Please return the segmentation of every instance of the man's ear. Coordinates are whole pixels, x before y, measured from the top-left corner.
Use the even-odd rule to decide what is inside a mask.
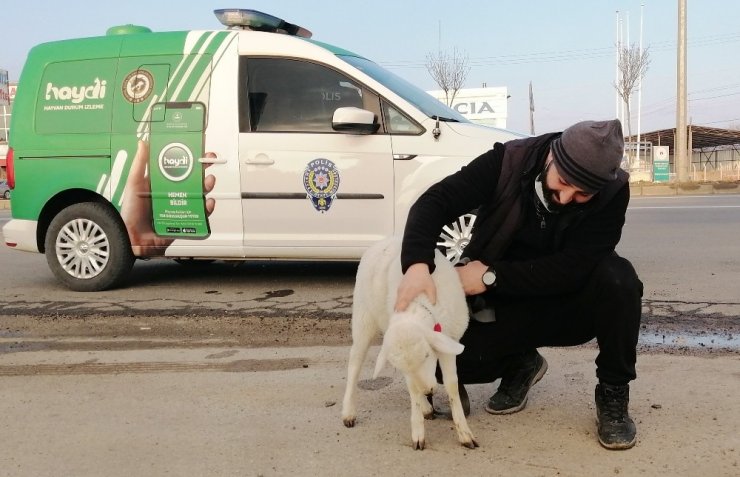
[[[425,334],[428,341],[432,348],[438,353],[454,355],[459,355],[464,350],[464,346],[441,332],[437,332],[429,329]]]

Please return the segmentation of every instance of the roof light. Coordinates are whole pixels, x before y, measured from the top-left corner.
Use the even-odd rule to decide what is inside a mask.
[[[306,38],[310,38],[312,34],[310,31],[297,25],[289,23],[284,20],[268,14],[254,10],[242,9],[218,9],[213,11],[219,21],[229,29],[243,29],[287,34]]]
[[[106,31],[106,35],[110,36],[115,35],[121,35],[143,33],[150,33],[153,31],[147,27],[143,26],[130,24],[120,25],[111,27]]]

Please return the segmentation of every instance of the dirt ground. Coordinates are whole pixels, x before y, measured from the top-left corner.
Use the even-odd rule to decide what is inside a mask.
[[[735,313],[722,313],[678,303],[648,302],[644,309],[638,360],[638,379],[632,383],[630,410],[638,428],[638,445],[626,452],[605,451],[597,442],[593,399],[595,344],[540,350],[551,366],[542,381],[533,388],[526,410],[511,416],[491,416],[482,409],[498,383],[467,386],[473,409],[468,421],[481,447],[472,451],[458,445],[450,420],[427,421],[427,447],[423,452],[411,450],[408,395],[402,375],[388,366],[379,379],[370,379],[377,348],[372,349],[360,378],[358,426],[349,430],[342,425],[340,417],[351,334],[347,313],[251,317],[197,313],[141,315],[55,312],[36,315],[0,315],[0,476],[74,475],[78,476],[183,475],[247,475],[262,476],[367,475],[654,476],[740,476],[740,346],[740,321]],[[435,392],[435,404],[445,407],[444,391]]]
[[[125,477],[133,475],[362,476],[500,475],[515,476],[737,476],[740,465],[740,360],[733,354],[692,356],[645,352],[638,357],[638,378],[631,387],[631,413],[638,426],[638,443],[629,451],[606,451],[598,445],[595,435],[593,347],[543,349],[551,369],[533,389],[524,411],[510,416],[490,416],[482,408],[494,385],[468,386],[473,409],[468,421],[481,447],[471,451],[458,444],[451,422],[442,418],[425,422],[427,449],[417,452],[411,448],[408,395],[401,375],[388,367],[378,379],[369,380],[377,348],[373,348],[362,372],[358,400],[358,422],[353,429],[343,427],[340,416],[348,350],[347,346],[273,347],[222,346],[128,350],[31,350],[0,353],[0,424],[3,436],[0,451],[0,476],[59,475]],[[443,406],[443,392],[438,390],[434,400]]]

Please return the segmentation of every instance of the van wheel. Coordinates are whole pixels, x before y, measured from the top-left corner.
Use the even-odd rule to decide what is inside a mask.
[[[132,252],[127,233],[114,210],[102,204],[93,202],[86,202],[72,205],[64,209],[52,220],[45,238],[45,252],[48,264],[57,279],[70,289],[77,291],[99,291],[111,288],[120,283],[129,273],[135,260]]]
[[[444,226],[439,236],[437,244],[437,248],[445,255],[448,260],[454,264],[458,263],[462,257],[463,251],[470,241],[472,237],[472,231],[477,215],[474,213],[465,214],[450,224]]]

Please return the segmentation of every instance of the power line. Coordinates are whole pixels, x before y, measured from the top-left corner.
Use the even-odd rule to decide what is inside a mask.
[[[740,121],[740,118],[735,118],[731,119],[728,119],[713,121],[708,122],[696,123],[696,125],[705,124],[713,124],[729,122],[736,121]]]
[[[566,50],[559,50],[544,52],[537,52],[476,57],[470,58],[469,63],[472,66],[511,65],[534,63],[545,63],[565,61],[596,59],[614,55],[614,46],[588,49]],[[740,33],[732,33],[699,37],[687,43],[690,48],[724,44],[740,41]],[[401,60],[395,61],[378,61],[382,66],[390,68],[426,68],[425,62]],[[677,46],[676,41],[670,40],[665,40],[652,43],[648,46],[650,50],[658,52],[675,50]]]

